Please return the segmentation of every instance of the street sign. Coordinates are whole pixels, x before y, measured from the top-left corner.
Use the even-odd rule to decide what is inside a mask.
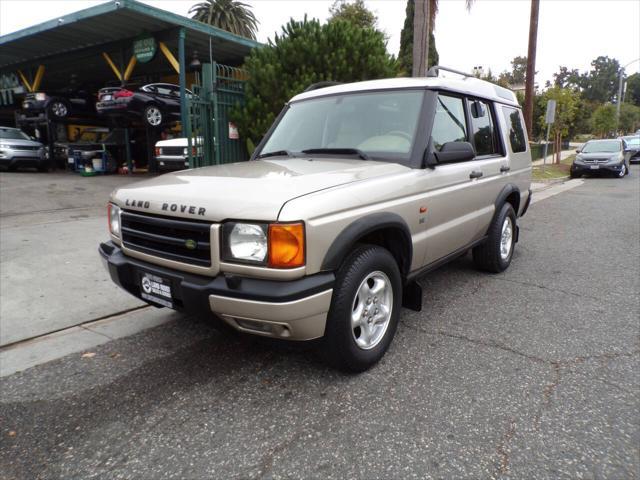
[[[556,101],[557,100],[550,99],[547,103],[547,107],[546,111],[545,120],[546,124],[553,124],[555,119]]]

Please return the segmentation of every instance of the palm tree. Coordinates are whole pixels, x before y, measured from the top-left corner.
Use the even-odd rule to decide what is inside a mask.
[[[188,13],[193,14],[192,18],[199,21],[244,37],[250,38],[255,40],[258,22],[250,8],[250,6],[237,0],[206,0],[192,6]]]
[[[435,21],[438,9],[438,0],[413,0],[415,3],[413,31],[413,76],[424,76],[426,73],[428,62],[430,34],[434,31]],[[466,9],[470,9],[475,0],[466,0]]]

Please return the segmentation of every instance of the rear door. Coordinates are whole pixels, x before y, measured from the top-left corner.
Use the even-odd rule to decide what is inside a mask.
[[[500,192],[507,183],[508,175],[511,167],[508,155],[499,134],[497,112],[493,102],[477,98],[467,98],[467,105],[470,122],[470,140],[476,151],[476,162],[478,170],[482,175],[474,185],[477,190],[476,195],[480,203],[476,206],[477,220],[477,229],[473,236],[474,241],[485,235],[494,213],[496,200]]]

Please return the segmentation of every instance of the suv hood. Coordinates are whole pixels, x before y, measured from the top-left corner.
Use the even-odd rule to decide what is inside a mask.
[[[284,203],[294,198],[329,188],[353,182],[406,171],[408,167],[393,163],[347,159],[292,158],[288,159],[250,161],[181,171],[167,174],[148,180],[123,187],[113,192],[110,198],[113,202],[126,209],[158,214],[219,222],[226,219],[244,219],[268,221],[275,221]]]

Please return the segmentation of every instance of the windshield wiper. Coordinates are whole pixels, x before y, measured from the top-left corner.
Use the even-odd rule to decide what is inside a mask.
[[[360,150],[355,148],[315,148],[311,149],[302,150],[302,153],[309,154],[325,153],[330,154],[334,154],[357,155],[364,160],[368,160],[369,158],[367,154]]]
[[[292,157],[294,156],[292,152],[288,150],[277,150],[279,151],[274,151],[261,154],[257,156],[257,158],[261,158],[277,156],[283,156]]]

